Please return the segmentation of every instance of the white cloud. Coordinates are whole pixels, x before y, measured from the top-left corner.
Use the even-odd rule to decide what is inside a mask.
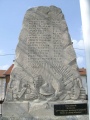
[[[76,48],[80,49],[84,49],[84,41],[82,40],[76,41],[78,40],[72,40],[73,44],[73,47]]]
[[[79,56],[78,58],[77,56],[77,61],[78,65],[83,63],[84,59],[83,57]]]
[[[2,65],[1,67],[0,65],[0,69],[3,70],[7,70],[9,67],[9,65]]]
[[[82,67],[86,67],[85,60],[85,54],[84,45],[84,41],[82,40],[76,40],[72,39],[74,49],[75,49],[77,59],[77,63],[80,68]]]

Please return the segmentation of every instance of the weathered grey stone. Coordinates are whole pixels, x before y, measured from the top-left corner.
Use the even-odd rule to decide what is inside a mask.
[[[23,25],[19,38],[19,41],[16,50],[16,58],[14,67],[11,74],[10,84],[8,90],[6,99],[9,100],[11,99],[13,101],[14,99],[19,101],[24,100],[31,100],[38,99],[40,95],[42,95],[48,99],[47,96],[52,99],[52,94],[54,94],[54,99],[58,94],[58,100],[60,97],[61,93],[68,95],[61,100],[71,99],[81,99],[85,98],[85,94],[84,93],[84,97],[80,98],[78,97],[82,94],[80,92],[83,87],[81,82],[80,84],[81,79],[79,74],[77,70],[76,59],[75,51],[74,51],[71,40],[66,23],[65,19],[64,19],[62,11],[58,8],[54,6],[46,7],[44,7],[40,6],[40,7],[28,9],[26,13],[24,18]],[[10,89],[13,91],[13,95],[11,94]]]
[[[5,102],[3,105],[3,111],[2,109],[4,117],[8,117],[6,116],[10,117],[8,116],[13,117],[28,117],[29,116],[28,113],[29,109],[29,105],[28,101],[23,101],[25,102]]]
[[[72,119],[77,120],[89,120],[88,115],[81,115],[65,116],[55,116],[54,113],[54,104],[70,104],[70,103],[74,104],[81,103],[87,103],[87,101],[69,101],[65,102],[61,101],[57,101],[57,103],[53,102],[43,101],[42,103],[39,99],[39,101],[35,101],[34,103],[32,102],[8,102],[4,103],[3,108],[3,113],[4,117],[8,118],[8,120],[21,120],[19,119],[23,120],[21,119],[30,120],[50,120],[48,119],[55,120],[74,120]]]
[[[3,115],[8,118],[12,120],[17,120],[22,119],[29,120],[27,119],[38,120],[66,120],[74,118],[73,116],[59,117],[54,116],[54,107],[50,107],[57,103],[61,103],[64,104],[68,102],[72,103],[76,102],[80,103],[80,100],[85,100],[85,96],[86,94],[81,82],[81,80],[78,70],[77,72],[76,56],[75,52],[73,48],[70,36],[68,32],[68,28],[62,12],[61,9],[54,6],[46,7],[40,6],[40,7],[28,9],[26,13],[23,22],[22,29],[20,33],[19,40],[16,50],[16,55],[15,64],[10,77],[10,82],[8,86],[7,92],[6,101],[3,106]],[[75,120],[79,120],[84,118],[88,120],[88,116],[87,115],[85,116],[75,116]]]

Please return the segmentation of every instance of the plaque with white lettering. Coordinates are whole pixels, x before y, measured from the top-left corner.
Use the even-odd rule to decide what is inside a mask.
[[[81,115],[88,114],[88,109],[87,104],[60,104],[62,105],[58,104],[60,105],[54,105],[54,114],[55,116],[59,116],[72,115]]]

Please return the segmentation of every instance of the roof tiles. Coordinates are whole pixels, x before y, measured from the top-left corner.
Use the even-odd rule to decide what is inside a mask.
[[[85,68],[81,68],[80,67],[79,72],[81,76],[85,76],[86,74],[86,69]]]
[[[14,64],[13,64],[5,71],[4,75],[10,75],[11,72],[13,67],[14,67]]]
[[[0,78],[4,78],[6,76],[4,74],[6,70],[0,70]]]

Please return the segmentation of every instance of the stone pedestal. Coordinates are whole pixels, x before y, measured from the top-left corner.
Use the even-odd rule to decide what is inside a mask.
[[[54,113],[54,105],[59,104],[71,104],[71,103],[73,104],[86,103],[86,101],[77,101],[75,102],[71,101],[63,102],[57,101],[57,103],[53,102],[45,102],[47,101],[40,102],[38,99],[37,101],[31,102],[26,101],[22,102],[5,102],[3,105],[3,114],[4,118],[2,119],[9,120],[89,120],[89,116],[87,115],[72,115],[74,116],[70,115],[60,116],[55,116]]]

